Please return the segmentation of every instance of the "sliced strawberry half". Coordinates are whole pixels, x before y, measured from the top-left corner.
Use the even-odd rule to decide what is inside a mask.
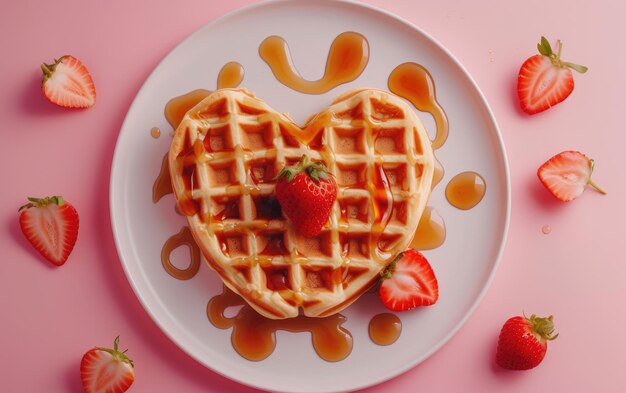
[[[538,170],[537,175],[544,186],[557,198],[562,201],[570,201],[580,196],[584,191],[589,184],[603,194],[607,193],[590,178],[594,167],[594,161],[581,152],[575,151],[564,151],[554,156],[544,163]]]
[[[545,110],[565,100],[574,90],[574,81],[571,69],[584,74],[588,69],[582,66],[561,60],[562,43],[557,40],[557,53],[554,53],[546,38],[542,37],[537,47],[540,53],[529,58],[521,66],[518,77],[518,95],[523,111],[529,114],[534,114]]]
[[[81,379],[85,393],[119,393],[126,392],[133,383],[135,378],[133,361],[126,355],[126,351],[119,351],[119,336],[115,338],[113,348],[103,348],[97,347],[90,350],[85,353],[81,361],[80,368]]]
[[[405,311],[420,306],[426,306],[434,304],[438,299],[439,294],[438,287],[438,282],[432,269],[426,258],[420,252],[410,249],[408,249],[396,257],[382,274],[382,281],[379,288],[379,295],[384,305],[388,308],[394,311]]]
[[[22,232],[32,245],[49,261],[55,265],[59,266],[64,264],[72,251],[77,239],[79,224],[78,213],[74,207],[60,196],[54,196],[45,198],[28,198],[29,203],[19,208],[19,221]]]
[[[57,58],[53,64],[42,64],[41,68],[43,72],[42,87],[44,95],[53,103],[64,107],[73,108],[86,108],[95,105],[96,95],[95,86],[92,77],[87,69],[80,60],[68,55]]]

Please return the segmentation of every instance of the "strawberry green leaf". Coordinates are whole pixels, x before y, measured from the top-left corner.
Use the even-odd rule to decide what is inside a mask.
[[[537,46],[538,50],[542,55],[550,57],[553,53],[553,51],[549,42],[544,36],[541,37],[541,41]]]
[[[568,62],[563,62],[564,65],[580,73],[585,73],[588,71],[588,67],[572,63]]]

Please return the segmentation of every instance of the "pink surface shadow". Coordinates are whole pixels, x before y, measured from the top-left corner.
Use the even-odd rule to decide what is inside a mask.
[[[83,389],[80,374],[80,360],[68,365],[65,375],[66,387],[66,393],[83,393]]]
[[[17,103],[18,109],[28,116],[48,116],[71,115],[76,111],[88,110],[89,109],[75,109],[65,108],[50,102],[43,94],[41,85],[42,81],[41,71],[34,71],[28,75],[33,75],[25,80],[25,84]]]
[[[567,206],[568,202],[564,202],[559,200],[551,194],[549,190],[543,185],[535,173],[527,177],[527,188],[529,193],[540,208],[551,215],[553,215],[558,212],[565,206]]]
[[[521,118],[527,118],[529,115],[522,110],[517,92],[517,76],[519,72],[519,69],[515,69],[510,73],[506,73],[506,81],[502,85],[506,87],[507,94],[512,108],[514,108],[514,112]]]

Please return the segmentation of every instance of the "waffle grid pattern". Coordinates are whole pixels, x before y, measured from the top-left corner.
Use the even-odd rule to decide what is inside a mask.
[[[194,208],[186,210],[192,231],[210,265],[219,273],[226,285],[244,297],[259,312],[271,318],[297,317],[300,307],[307,316],[325,316],[339,311],[356,299],[378,275],[381,269],[410,242],[429,194],[434,162],[427,136],[419,120],[403,101],[382,91],[366,90],[339,99],[330,107],[313,118],[301,129],[244,90],[222,90],[209,96],[189,112],[176,132],[170,155],[174,190],[179,203],[187,201]],[[318,237],[311,239],[300,237],[282,216],[273,195],[274,185],[273,178],[283,166],[295,163],[306,153],[315,161],[323,161],[335,177],[338,185],[338,196],[328,224]]]

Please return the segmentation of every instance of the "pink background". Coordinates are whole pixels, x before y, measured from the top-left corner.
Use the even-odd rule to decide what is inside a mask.
[[[499,392],[560,391],[625,392],[626,384],[624,368],[626,309],[626,256],[623,224],[626,220],[626,180],[623,157],[626,146],[626,130],[624,125],[626,74],[624,3],[620,1],[527,1],[517,3],[481,0],[466,2],[446,0],[426,2],[370,0],[372,4],[402,16],[435,37],[463,62],[486,96],[498,120],[507,149],[512,179],[512,213],[509,237],[496,277],[479,307],[455,337],[424,363],[395,379],[366,390],[374,392],[418,391],[438,392],[457,391]],[[93,345],[109,345],[118,333],[136,364],[135,392],[254,392],[208,370],[182,352],[160,331],[136,299],[119,262],[109,222],[108,189],[112,154],[122,121],[136,93],[153,68],[181,40],[208,21],[253,1],[132,1],[90,2],[57,0],[53,2],[15,1],[4,4],[0,17],[0,46],[3,56],[0,78],[0,116],[2,120],[0,217],[3,232],[0,238],[0,308],[3,314],[0,329],[2,390],[8,392],[81,392],[78,364],[83,353]],[[519,65],[532,54],[540,36],[564,40],[563,58],[590,67],[588,74],[575,76],[577,89],[565,103],[532,118],[519,111],[514,88]],[[78,241],[68,263],[57,269],[41,259],[20,234],[17,211],[27,196],[43,196],[61,193],[76,206],[82,220]],[[542,366],[527,372],[505,372],[492,364],[498,332],[504,320],[519,313],[554,314],[560,338],[551,345]],[[40,93],[40,63],[68,53],[83,60],[94,76],[98,94],[97,106],[85,111],[71,111],[49,104]],[[554,154],[567,149],[577,149],[596,159],[594,179],[610,193],[605,197],[589,189],[580,199],[566,204],[553,199],[536,180],[536,167]],[[545,236],[540,228],[549,224],[553,231]]]

